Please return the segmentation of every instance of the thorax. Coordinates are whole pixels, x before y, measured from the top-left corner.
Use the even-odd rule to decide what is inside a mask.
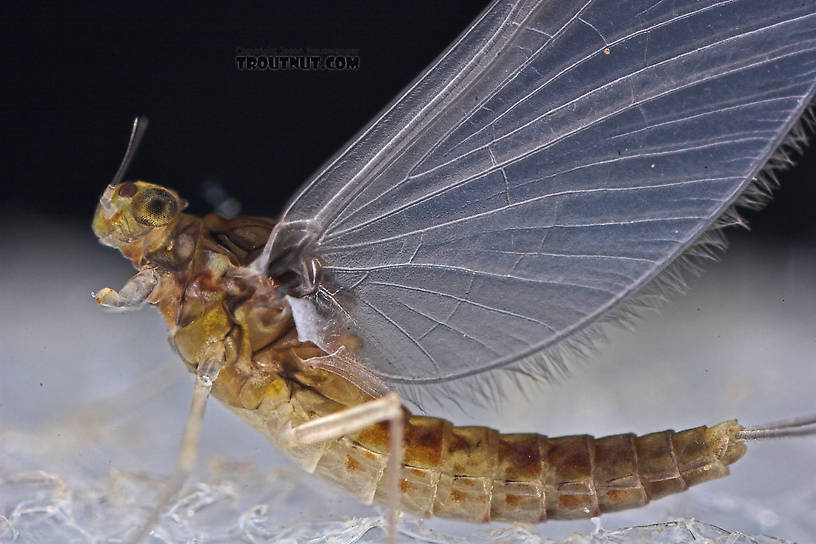
[[[170,342],[190,370],[194,371],[206,347],[213,342],[223,342],[226,355],[223,368],[213,387],[213,395],[230,407],[254,410],[269,396],[288,396],[291,389],[310,389],[342,405],[357,404],[368,397],[346,381],[326,372],[309,368],[304,362],[311,358],[327,355],[319,347],[299,339],[289,305],[273,279],[267,276],[247,274],[243,269],[262,249],[274,225],[270,219],[245,217],[228,220],[211,214],[203,218],[184,216],[164,242],[145,252],[141,266],[152,266],[160,271],[160,281],[151,298],[165,319],[170,335]],[[280,379],[286,380],[287,388],[280,388]]]

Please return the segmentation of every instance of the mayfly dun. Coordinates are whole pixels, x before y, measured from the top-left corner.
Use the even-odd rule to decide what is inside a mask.
[[[760,201],[786,149],[802,144],[799,122],[816,89],[816,2],[686,1],[588,2],[494,1],[439,58],[301,188],[278,219],[185,215],[185,200],[173,190],[147,182],[122,180],[146,125],[137,120],[123,164],[99,201],[92,228],[102,243],[119,249],[139,271],[118,291],[106,288],[94,293],[97,303],[122,310],[154,303],[169,327],[172,345],[195,378],[194,398],[175,477],[136,540],[144,536],[182,485],[193,464],[206,399],[211,394],[309,471],[321,474],[365,502],[380,501],[389,505],[393,542],[396,511],[477,522],[585,518],[632,507],[727,474],[752,439],[814,433],[814,418],[748,428],[732,421],[685,430],[600,437],[503,434],[487,427],[458,427],[441,418],[410,414],[401,401],[427,395],[480,394],[497,373],[510,368],[542,381],[562,370],[565,352],[580,351],[600,322],[622,317],[668,283],[687,259],[712,252],[720,228],[738,221],[734,207]]]

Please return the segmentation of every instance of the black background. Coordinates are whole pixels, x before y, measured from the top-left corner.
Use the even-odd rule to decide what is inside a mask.
[[[73,222],[89,222],[98,196],[113,175],[121,159],[134,115],[148,115],[151,126],[128,176],[171,186],[192,202],[191,212],[204,214],[213,208],[203,198],[204,182],[217,181],[244,205],[241,213],[275,216],[291,193],[443,49],[484,7],[480,2],[420,2],[358,3],[291,3],[223,6],[217,9],[196,5],[136,5],[132,3],[92,7],[19,5],[5,17],[4,50],[10,53],[5,85],[19,95],[3,106],[3,125],[11,152],[0,187],[3,208],[26,213],[46,213]],[[812,210],[816,188],[812,180],[816,154],[811,148],[795,169],[782,176],[783,188],[764,213],[750,214],[756,237],[811,238],[816,232]],[[361,67],[355,71],[323,71],[239,72],[234,59],[236,48],[357,48]]]

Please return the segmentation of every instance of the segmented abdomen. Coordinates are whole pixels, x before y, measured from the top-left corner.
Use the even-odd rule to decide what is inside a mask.
[[[728,465],[744,454],[745,446],[735,435],[741,428],[734,420],[710,428],[700,427],[679,432],[666,431],[640,436],[625,434],[599,438],[583,435],[550,438],[535,434],[502,434],[484,427],[455,427],[442,419],[412,417],[406,438],[405,465],[402,476],[403,508],[422,515],[486,522],[492,520],[539,522],[549,519],[571,519],[592,517],[601,513],[642,506],[651,499],[685,490],[688,486],[728,475]],[[378,489],[378,496],[385,498],[384,489]],[[365,444],[365,432],[357,439]]]
[[[444,419],[411,415],[406,422],[403,465],[400,483],[402,511],[425,517],[433,516],[477,522],[496,520],[531,522],[592,517],[602,513],[643,506],[652,499],[685,490],[688,486],[728,475],[728,466],[743,455],[747,446],[736,434],[743,428],[735,421],[676,432],[670,430],[639,436],[625,434],[596,438],[586,435],[550,438],[536,434],[503,434],[486,427],[456,427]],[[333,402],[311,390],[294,387],[287,401],[261,407],[252,414],[259,417],[252,426],[265,426],[265,433],[305,469],[314,471],[354,494],[363,502],[384,501],[388,495],[384,475],[388,444],[387,424],[378,424],[352,435],[327,443],[290,448],[274,439],[286,423],[294,425],[337,409]]]

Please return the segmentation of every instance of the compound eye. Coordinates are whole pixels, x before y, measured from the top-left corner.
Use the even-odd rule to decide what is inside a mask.
[[[175,219],[179,212],[180,206],[175,196],[168,191],[156,188],[147,188],[136,194],[131,201],[131,207],[134,218],[137,222],[144,225],[156,227],[166,225]]]

